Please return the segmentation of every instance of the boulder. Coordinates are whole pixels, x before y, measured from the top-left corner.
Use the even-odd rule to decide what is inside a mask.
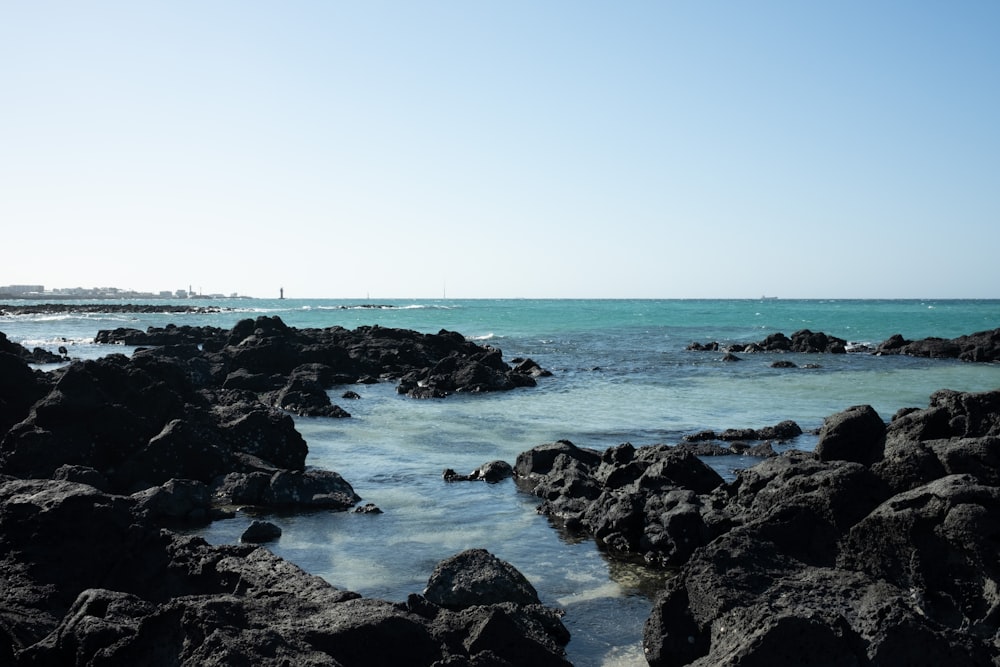
[[[869,405],[852,406],[846,410],[826,418],[822,427],[815,450],[817,457],[824,461],[841,460],[852,461],[866,465],[873,464],[883,458],[886,432],[886,425],[874,409]]]
[[[628,443],[610,448],[602,454],[578,447],[564,440],[539,446],[519,455],[515,467],[515,480],[520,488],[543,499],[538,512],[562,521],[566,528],[591,534],[602,547],[617,555],[665,565],[675,565],[684,561],[695,548],[705,543],[710,536],[701,515],[701,494],[710,493],[724,482],[719,475],[688,450],[660,445],[636,448]]]
[[[280,527],[270,521],[254,520],[244,531],[240,537],[240,541],[246,543],[263,543],[273,541],[279,538],[282,533]]]
[[[207,523],[211,518],[211,495],[206,485],[198,481],[185,479],[171,479],[162,485],[145,489],[132,495],[135,502],[133,512],[143,515],[143,519],[151,522],[180,521],[191,523]]]
[[[347,510],[354,506],[360,499],[348,482],[335,472],[316,469],[301,471],[280,469],[276,470],[257,470],[246,473],[231,473],[222,478],[213,486],[212,492],[216,500],[225,504],[246,505],[280,508]]]
[[[948,475],[915,489],[893,496],[853,527],[845,537],[838,564],[843,568],[867,573],[906,590],[919,591],[915,601],[922,614],[945,626],[980,636],[994,636],[999,622],[991,610],[1000,609],[1000,560],[995,545],[1000,542],[1000,488],[985,485],[970,475]]]
[[[427,600],[439,606],[451,609],[465,609],[473,606],[495,604],[507,602],[522,605],[540,604],[536,590],[516,568],[483,549],[469,549],[442,561],[436,566],[429,579],[423,594]]]

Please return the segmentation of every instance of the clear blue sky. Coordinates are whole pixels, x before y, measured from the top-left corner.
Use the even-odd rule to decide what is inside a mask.
[[[395,298],[476,297],[1000,297],[1000,2],[566,2],[328,1],[0,2],[0,284],[175,289],[272,296]]]

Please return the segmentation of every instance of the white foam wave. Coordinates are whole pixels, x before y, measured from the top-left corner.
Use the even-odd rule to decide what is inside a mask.
[[[613,647],[603,658],[600,663],[602,667],[643,667],[648,664],[641,644]]]
[[[557,603],[563,606],[568,606],[576,603],[605,598],[616,598],[622,596],[622,590],[620,585],[613,581],[610,581],[602,585],[587,589],[565,596],[556,599]]]
[[[477,336],[471,336],[467,337],[467,340],[474,341],[482,341],[491,340],[497,337],[493,332]]]
[[[30,349],[36,347],[48,348],[49,347],[56,348],[60,346],[70,347],[78,345],[94,345],[94,337],[84,338],[61,338],[47,338],[25,339],[20,341],[21,345]]]

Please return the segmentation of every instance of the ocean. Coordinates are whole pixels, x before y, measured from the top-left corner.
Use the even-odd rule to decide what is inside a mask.
[[[130,349],[93,344],[98,329],[192,324],[228,327],[249,316],[276,315],[293,327],[382,325],[431,332],[447,329],[503,351],[505,360],[528,356],[553,373],[534,387],[496,394],[417,400],[398,395],[390,384],[352,386],[361,399],[341,399],[346,387],[330,390],[331,399],[353,415],[350,419],[295,418],[309,446],[308,465],[339,471],[363,498],[384,510],[381,515],[319,512],[267,517],[283,529],[282,537],[268,548],[338,587],[397,602],[422,589],[436,562],[466,548],[483,547],[513,564],[531,580],[545,603],[565,610],[564,622],[573,635],[567,655],[575,665],[644,665],[640,635],[654,595],[668,573],[609,559],[590,540],[563,533],[534,511],[540,500],[518,492],[513,483],[444,483],[445,467],[464,473],[498,458],[513,463],[520,451],[562,438],[598,450],[630,441],[634,446],[678,442],[684,435],[703,430],[770,426],[791,418],[807,433],[785,447],[812,448],[824,417],[856,404],[870,404],[887,420],[901,407],[924,407],[935,390],[981,391],[1000,388],[1000,365],[853,353],[845,355],[738,354],[742,362],[722,362],[723,353],[686,351],[691,342],[756,342],[771,333],[808,329],[847,339],[853,347],[874,346],[897,332],[907,338],[952,337],[1000,327],[1000,300],[307,300],[217,299],[168,302],[218,307],[222,312],[174,314],[68,314],[0,316],[0,331],[26,347],[67,348],[72,357],[89,358]],[[238,516],[195,531],[213,543],[235,542],[254,517],[242,511]],[[757,460],[729,455],[705,460],[728,479]],[[799,368],[771,368],[778,358],[794,361]]]

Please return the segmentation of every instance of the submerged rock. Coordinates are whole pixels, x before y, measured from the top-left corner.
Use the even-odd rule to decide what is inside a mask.
[[[445,470],[442,475],[444,480],[449,482],[462,481],[484,481],[488,483],[497,483],[513,476],[513,467],[507,462],[498,460],[486,463],[471,472],[467,475],[460,474],[450,468]]]

